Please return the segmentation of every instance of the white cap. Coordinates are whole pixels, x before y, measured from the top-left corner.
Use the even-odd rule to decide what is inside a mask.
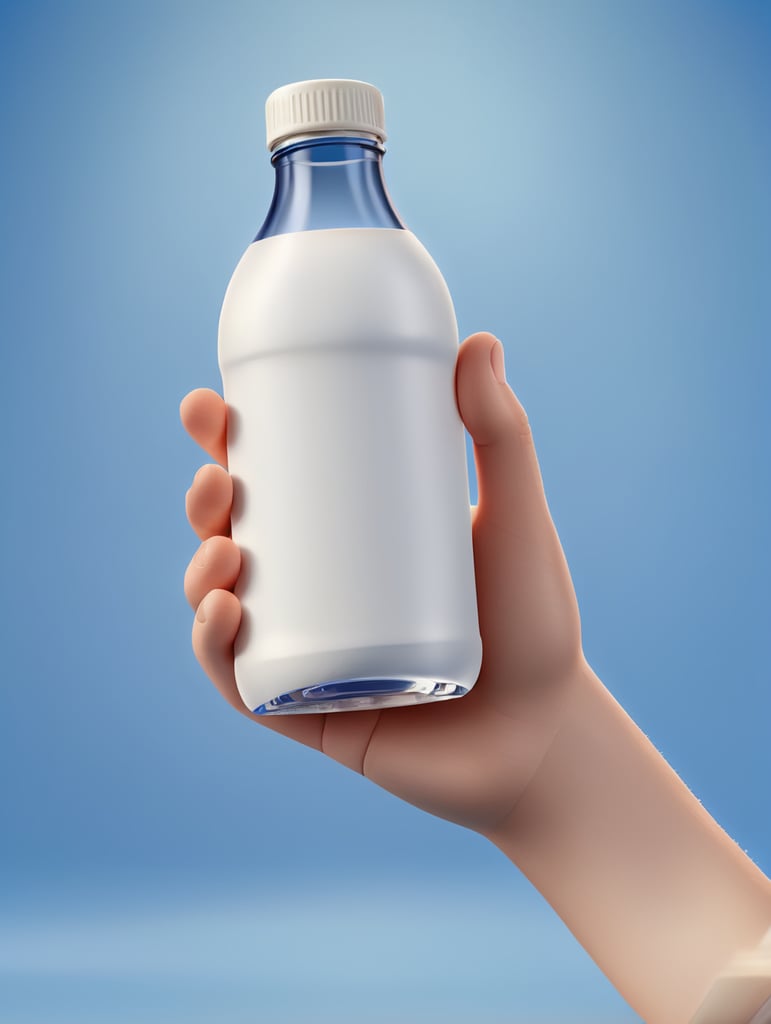
[[[339,79],[320,79],[297,82],[280,87],[270,94],[266,102],[267,149],[273,150],[279,142],[284,143],[294,136],[309,133],[332,134],[372,135],[382,142],[386,140],[383,97],[380,91],[372,85],[362,81]]]

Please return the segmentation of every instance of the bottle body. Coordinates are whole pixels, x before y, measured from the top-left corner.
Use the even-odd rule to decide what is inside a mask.
[[[243,556],[236,592],[243,609],[235,650],[235,678],[244,703],[257,713],[305,713],[387,707],[462,696],[473,686],[481,665],[464,430],[455,402],[454,375],[459,335],[451,297],[439,270],[417,237],[405,228],[345,227],[288,232],[261,238],[248,247],[229,284],[220,318],[219,361],[228,413],[228,459],[234,487],[231,533]]]

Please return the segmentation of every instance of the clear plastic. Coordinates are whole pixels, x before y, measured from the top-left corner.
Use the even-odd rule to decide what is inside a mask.
[[[401,229],[405,226],[394,209],[386,190],[382,167],[383,145],[375,140],[334,136],[318,136],[279,148],[270,159],[276,171],[274,195],[267,216],[254,241],[285,233],[333,228],[363,227]]]

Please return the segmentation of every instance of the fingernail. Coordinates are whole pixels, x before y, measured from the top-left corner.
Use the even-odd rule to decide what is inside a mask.
[[[203,599],[199,605],[196,614],[196,618],[198,622],[202,623],[206,623],[206,608],[205,610],[206,599]]]
[[[505,370],[504,351],[503,346],[500,341],[496,341],[495,345],[491,348],[490,355],[491,366],[495,377],[498,382],[503,383],[506,381]]]

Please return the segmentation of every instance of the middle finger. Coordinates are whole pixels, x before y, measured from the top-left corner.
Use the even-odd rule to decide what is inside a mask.
[[[185,498],[186,513],[190,524],[200,539],[204,540],[215,535],[230,536],[230,515],[233,497],[233,484],[231,476],[222,466],[208,463],[199,469]]]

